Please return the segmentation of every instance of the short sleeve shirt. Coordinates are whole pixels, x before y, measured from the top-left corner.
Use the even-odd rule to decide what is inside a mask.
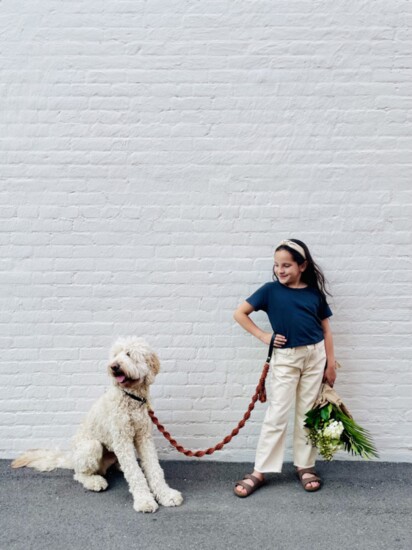
[[[319,343],[324,337],[321,321],[333,315],[328,303],[318,289],[310,286],[303,288],[291,288],[277,281],[266,283],[245,300],[257,311],[262,310],[266,312],[274,332],[284,335],[288,340],[282,348],[286,348]]]

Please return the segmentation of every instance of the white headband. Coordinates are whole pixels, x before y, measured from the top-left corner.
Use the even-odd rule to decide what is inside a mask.
[[[306,259],[306,255],[304,249],[298,244],[290,240],[283,240],[277,245],[276,249],[277,248],[282,245],[286,245],[291,248],[292,248],[301,254],[304,259]]]

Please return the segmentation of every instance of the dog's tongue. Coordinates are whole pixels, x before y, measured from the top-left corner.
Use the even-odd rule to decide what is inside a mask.
[[[126,377],[123,375],[118,375],[117,377],[116,375],[116,380],[121,383],[124,381]]]

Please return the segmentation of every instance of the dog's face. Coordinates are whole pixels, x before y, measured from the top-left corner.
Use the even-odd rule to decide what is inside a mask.
[[[132,337],[126,337],[124,338],[119,338],[113,345],[110,351],[110,359],[108,367],[108,372],[114,381],[114,384],[122,388],[137,389],[142,386],[148,386],[153,382],[160,369],[160,364],[157,356],[143,339]]]

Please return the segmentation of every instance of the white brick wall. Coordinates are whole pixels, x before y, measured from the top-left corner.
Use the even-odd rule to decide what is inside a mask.
[[[196,449],[210,447],[230,432],[247,408],[268,350],[233,321],[232,312],[253,290],[271,278],[273,246],[282,238],[295,237],[304,240],[325,272],[334,295],[332,325],[337,359],[344,365],[336,385],[358,421],[373,432],[382,459],[410,461],[412,441],[411,300],[411,120],[412,96],[410,49],[411,2],[213,1],[31,2],[7,1],[1,3],[1,233],[1,304],[0,457],[12,457],[25,448],[50,445],[66,446],[84,413],[107,386],[105,370],[108,349],[117,335],[137,334],[146,337],[161,357],[162,370],[153,389],[153,401],[159,418],[184,446]],[[202,460],[253,460],[265,406],[259,403],[248,424],[224,450]],[[161,458],[183,458],[177,453],[155,432]],[[267,318],[261,311],[252,318],[269,331]],[[285,459],[291,460],[290,435]]]

